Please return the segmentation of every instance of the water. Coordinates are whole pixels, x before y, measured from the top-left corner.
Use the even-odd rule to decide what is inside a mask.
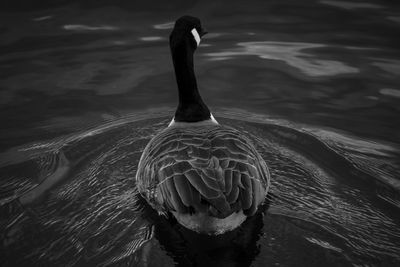
[[[121,265],[144,266],[202,265],[237,266],[339,266],[400,265],[400,134],[399,130],[400,64],[399,38],[400,8],[394,1],[323,1],[228,1],[176,2],[148,1],[139,4],[126,1],[87,1],[85,5],[74,1],[44,1],[40,4],[27,1],[8,1],[1,3],[0,16],[0,124],[0,165],[1,241],[0,258],[4,266],[68,265],[73,266]],[[134,179],[137,164],[143,148],[153,135],[168,124],[178,100],[167,40],[174,20],[184,14],[199,16],[209,33],[202,42],[195,56],[196,71],[201,92],[218,121],[244,131],[255,144],[270,168],[272,180],[270,196],[260,213],[235,232],[215,238],[194,235],[172,221],[158,218],[137,195]],[[11,204],[14,199],[43,181],[54,172],[63,152],[68,159],[84,158],[77,166],[42,198],[25,209]]]

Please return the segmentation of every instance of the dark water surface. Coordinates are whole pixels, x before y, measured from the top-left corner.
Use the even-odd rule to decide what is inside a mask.
[[[0,223],[1,236],[0,256],[3,266],[174,266],[202,265],[213,266],[371,266],[400,266],[400,6],[394,1],[281,1],[144,1],[140,4],[129,1],[43,1],[3,1],[0,5]],[[134,178],[141,152],[151,137],[168,124],[178,100],[168,43],[168,37],[174,20],[185,13],[200,17],[209,32],[196,52],[195,65],[200,91],[219,122],[240,129],[249,136],[269,166],[272,178],[271,194],[260,213],[235,232],[215,238],[194,235],[173,222],[159,218],[151,212],[137,195]],[[33,205],[23,208],[10,205],[13,200],[37,185],[53,172],[62,152],[70,159],[85,157],[64,180]]]

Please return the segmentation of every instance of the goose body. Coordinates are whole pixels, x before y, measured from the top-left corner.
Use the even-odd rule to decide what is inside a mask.
[[[179,105],[174,117],[168,127],[152,138],[144,150],[140,160],[136,176],[138,190],[151,206],[161,214],[171,213],[179,223],[188,228],[199,232],[211,234],[219,234],[236,228],[249,216],[254,215],[258,207],[264,200],[269,188],[270,178],[267,166],[249,139],[242,133],[230,127],[220,125],[211,114],[199,95],[193,69],[193,54],[199,43],[203,32],[199,20],[193,17],[185,16],[175,22],[175,27],[170,37],[171,50],[178,84],[179,98]]]

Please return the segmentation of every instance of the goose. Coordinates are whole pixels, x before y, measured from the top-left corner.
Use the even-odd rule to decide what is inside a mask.
[[[203,101],[199,93],[194,72],[193,59],[194,53],[198,47],[201,39],[206,33],[198,18],[190,16],[183,16],[176,20],[169,41],[178,89],[179,103],[174,116],[168,126],[152,138],[143,150],[138,166],[135,179],[138,192],[159,215],[166,216],[172,215],[180,225],[193,231],[210,235],[218,235],[236,229],[250,216],[254,215],[266,196],[270,185],[270,175],[267,165],[247,136],[234,128],[219,124]]]

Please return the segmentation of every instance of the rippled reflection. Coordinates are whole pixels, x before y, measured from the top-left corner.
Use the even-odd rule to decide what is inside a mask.
[[[378,91],[383,95],[385,95],[395,97],[400,97],[400,90],[396,89],[385,88]]]
[[[371,64],[378,67],[383,70],[389,73],[394,75],[398,75],[400,72],[400,60],[395,60],[383,59],[379,60],[381,61],[376,62],[372,62]]]
[[[352,9],[362,8],[369,9],[379,9],[384,7],[376,4],[370,3],[357,2],[343,1],[325,0],[321,0],[320,3],[333,6],[351,10]]]
[[[46,16],[38,17],[33,19],[33,21],[42,21],[50,19],[54,18],[53,17],[52,15],[48,15]]]
[[[214,60],[220,60],[229,59],[233,57],[249,55],[254,55],[264,59],[284,61],[288,65],[298,69],[305,74],[311,76],[331,76],[350,73],[356,73],[360,72],[357,68],[349,66],[342,62],[335,60],[325,60],[309,52],[311,49],[322,48],[326,46],[322,44],[318,44],[294,42],[281,42],[266,41],[262,42],[248,42],[238,43],[239,48],[235,48],[228,51],[210,53],[204,54],[210,57]]]
[[[388,19],[394,22],[399,23],[400,23],[400,17],[398,16],[391,16],[387,17]]]
[[[265,209],[265,216],[258,214],[232,235],[215,238],[203,237],[183,228],[173,221],[159,218],[137,194],[134,180],[137,164],[143,149],[152,136],[167,125],[171,118],[153,114],[156,118],[150,119],[146,115],[122,118],[80,133],[40,143],[35,142],[0,154],[4,160],[0,169],[1,185],[1,228],[5,235],[1,245],[2,254],[7,252],[5,266],[58,264],[67,265],[130,265],[147,264],[151,266],[182,264],[186,266],[193,263],[226,266],[248,266],[253,263],[257,266],[266,262],[287,265],[310,265],[316,259],[329,265],[338,265],[382,263],[388,264],[399,263],[400,221],[398,217],[397,196],[392,192],[396,185],[382,179],[386,186],[377,186],[376,181],[385,176],[384,170],[376,164],[386,163],[387,174],[391,173],[393,182],[400,171],[396,166],[394,153],[399,153],[395,148],[368,140],[358,140],[342,134],[301,125],[278,119],[226,109],[215,113],[221,123],[237,128],[247,134],[270,167],[272,180],[269,209]],[[58,186],[49,189],[44,198],[27,208],[12,204],[15,197],[22,194],[51,175],[60,150],[69,158],[85,158]]]
[[[165,22],[167,23],[157,24],[153,26],[156,30],[157,29],[163,30],[172,29],[174,25],[174,22]]]
[[[164,38],[160,36],[148,36],[144,37],[140,37],[139,39],[142,41],[156,41],[163,40]]]
[[[118,27],[111,26],[107,25],[97,26],[81,25],[77,24],[72,24],[68,25],[64,25],[63,28],[63,29],[67,30],[76,31],[113,31],[118,30]]]

